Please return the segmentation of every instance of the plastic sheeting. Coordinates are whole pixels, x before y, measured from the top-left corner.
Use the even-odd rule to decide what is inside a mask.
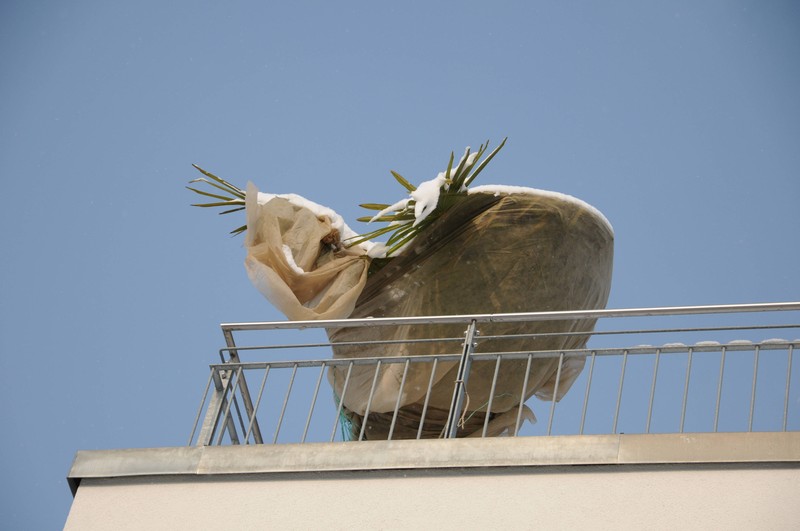
[[[250,182],[246,196],[247,229],[245,244],[247,251],[245,266],[251,282],[270,302],[291,320],[305,320],[345,318],[350,315],[367,280],[369,261],[360,247],[349,251],[341,246],[339,231],[332,227],[330,219],[317,214],[307,207],[293,203],[284,198],[276,197],[264,204],[258,204],[258,189]]]
[[[412,242],[401,254],[367,277],[368,259],[357,251],[345,251],[332,244],[329,222],[306,209],[275,198],[265,205],[256,205],[248,189],[247,271],[256,286],[291,319],[313,319],[445,315],[593,309],[605,307],[610,289],[613,252],[613,233],[606,220],[587,205],[552,194],[527,192],[502,195],[479,193],[466,196]],[[343,397],[346,368],[331,368],[328,377],[356,436],[365,421],[364,437],[368,439],[386,438],[398,398],[400,406],[392,438],[416,438],[431,373],[432,363],[411,363],[401,390],[404,364],[384,363],[376,376],[374,365],[354,365]],[[496,339],[479,342],[476,352],[557,350],[583,348],[594,325],[593,320],[481,324],[481,336],[572,332],[576,335]],[[528,360],[502,362],[491,404],[488,435],[497,435],[514,429]],[[453,337],[463,336],[464,325],[426,325],[416,326],[348,328],[328,331],[332,343]],[[459,436],[479,435],[484,424],[496,362],[473,362],[466,390],[468,399]],[[457,363],[440,363],[434,375],[421,436],[440,437],[453,394]],[[334,345],[336,358],[412,356],[461,352],[457,343],[431,342],[368,346]],[[559,358],[535,358],[529,371],[525,397],[553,398]],[[556,401],[566,393],[583,368],[584,359],[569,358],[562,367]],[[290,247],[296,267],[288,260],[283,245]],[[524,417],[532,421],[533,415],[525,406]],[[363,419],[369,402],[369,415]],[[373,381],[377,382],[371,399]]]

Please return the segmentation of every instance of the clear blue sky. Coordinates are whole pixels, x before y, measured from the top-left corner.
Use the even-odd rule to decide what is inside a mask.
[[[184,188],[196,163],[242,185],[250,179],[265,191],[298,193],[335,209],[355,226],[359,202],[398,200],[390,168],[419,183],[444,169],[450,151],[509,136],[508,145],[475,184],[524,185],[572,194],[601,209],[616,229],[615,272],[609,307],[628,307],[799,300],[800,221],[800,4],[780,1],[568,2],[132,2],[98,1],[58,2],[4,0],[0,6],[0,167],[3,193],[0,291],[1,403],[0,469],[5,485],[0,511],[9,529],[56,529],[63,524],[72,498],[64,479],[76,450],[184,445],[216,350],[222,343],[219,322],[283,319],[250,285],[243,267],[242,239],[226,235],[241,219],[221,218],[188,206],[194,199]]]

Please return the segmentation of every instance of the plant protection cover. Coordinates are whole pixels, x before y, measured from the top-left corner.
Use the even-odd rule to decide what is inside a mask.
[[[366,242],[346,248],[341,243],[352,235],[336,214],[296,196],[273,196],[260,193],[249,184],[245,200],[247,219],[246,268],[253,284],[291,320],[444,315],[596,309],[605,307],[610,290],[613,253],[613,230],[602,214],[582,201],[562,194],[518,187],[475,187],[459,197],[434,223],[430,223],[378,270],[370,273],[370,264],[376,253]],[[429,382],[433,381],[421,433],[422,437],[441,437],[453,393],[457,363],[439,363],[432,378],[432,363],[410,363],[402,389],[404,363],[383,363],[376,377],[374,365],[353,365],[345,393],[346,368],[331,368],[327,375],[355,437],[365,421],[364,438],[386,439],[399,396],[400,407],[392,438],[416,438]],[[517,323],[481,323],[480,336],[515,334],[544,334],[538,337],[497,339],[479,342],[475,352],[557,350],[583,348],[594,325],[592,319]],[[488,435],[497,435],[514,430],[518,413],[534,421],[531,410],[518,411],[528,360],[502,361],[491,402]],[[463,325],[440,325],[346,328],[328,331],[331,343],[452,337],[463,336]],[[467,401],[458,436],[481,435],[496,362],[478,361],[473,362],[466,389]],[[461,352],[456,343],[420,342],[368,346],[334,345],[335,358],[414,356]],[[559,358],[534,358],[529,369],[525,398],[553,399]],[[560,400],[578,376],[585,362],[582,358],[568,358],[563,365],[555,399]],[[555,332],[574,332],[574,335],[546,335]],[[377,382],[370,401],[373,380]]]
[[[485,158],[488,142],[472,153],[468,147],[456,165],[452,152],[446,171],[415,187],[396,172],[391,173],[410,195],[393,204],[365,204],[361,206],[379,213],[361,220],[389,223],[362,236],[351,230],[336,212],[293,194],[279,195],[263,194],[251,183],[245,191],[196,166],[205,177],[193,180],[213,187],[211,191],[188,189],[212,200],[198,207],[224,207],[224,214],[246,209],[247,223],[231,232],[246,232],[246,270],[254,285],[291,320],[474,314],[594,309],[606,306],[612,274],[613,230],[603,215],[588,204],[567,195],[528,188],[500,186],[468,187],[504,145],[505,139]],[[447,418],[457,373],[456,362],[441,362],[434,371],[432,362],[392,363],[388,359],[376,372],[374,364],[331,368],[328,375],[352,438],[363,433],[368,440],[386,438],[399,405],[392,438],[441,437]],[[465,404],[457,436],[480,435],[485,424],[489,435],[513,432],[520,417],[536,420],[522,398],[561,399],[580,373],[585,359],[569,357],[558,370],[558,358],[538,356],[530,360],[502,360],[495,383],[495,361],[473,361],[467,383]],[[328,331],[336,358],[397,357],[460,353],[457,345],[443,341],[412,341],[460,337],[463,325],[352,327]],[[476,353],[554,351],[583,348],[595,324],[591,319],[535,322],[481,324]],[[354,346],[352,342],[382,341],[382,345]],[[389,234],[385,245],[370,240]]]

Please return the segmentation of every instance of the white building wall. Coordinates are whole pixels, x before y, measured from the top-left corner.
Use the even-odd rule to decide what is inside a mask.
[[[800,469],[654,469],[644,466],[628,469],[589,466],[573,470],[521,471],[516,469],[424,472],[337,473],[323,477],[307,474],[284,477],[174,479],[169,477],[138,479],[125,478],[88,480],[79,488],[66,526],[66,530],[287,529],[550,529],[797,529],[800,524]]]
[[[82,453],[77,456],[71,479],[80,480],[66,530],[119,529],[458,529],[798,529],[800,523],[800,433],[781,434],[707,434],[695,436],[625,436],[398,442],[243,447],[160,449]],[[570,449],[581,444],[593,457],[577,463]],[[354,467],[359,454],[367,466]],[[425,466],[408,465],[415,460]]]

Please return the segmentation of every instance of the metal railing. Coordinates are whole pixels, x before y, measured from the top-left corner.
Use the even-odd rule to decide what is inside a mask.
[[[210,374],[189,440],[189,445],[250,444],[350,440],[495,435],[494,422],[504,413],[504,432],[513,435],[547,435],[625,433],[800,431],[800,364],[792,361],[799,344],[800,302],[777,303],[579,311],[288,322],[235,323],[221,325],[227,346],[219,350],[221,362],[210,366]],[[497,323],[598,322],[585,349],[507,350],[496,347],[498,341],[586,336],[587,332],[561,331],[493,335],[480,332]],[[425,327],[447,324],[463,326],[464,336],[331,343],[321,332],[362,327]],[[436,343],[436,355],[346,358],[330,356],[331,348],[351,347],[383,350],[421,343]],[[525,403],[531,392],[531,366],[549,362],[555,373],[550,400],[532,406],[542,418],[530,424],[532,413]],[[427,388],[407,421],[409,408],[402,403],[408,375],[428,371]],[[453,378],[443,383],[453,392],[447,411],[429,405],[435,378],[441,378],[442,367],[452,367]],[[483,367],[489,400],[469,408],[472,367]],[[362,411],[354,415],[345,404],[358,373],[369,391]],[[584,359],[584,369],[564,397],[557,401],[563,374]],[[510,371],[524,375],[518,388],[501,396],[495,387]],[[377,397],[378,381],[391,368],[397,395]],[[273,355],[280,350],[283,361],[243,361],[239,356]],[[377,400],[394,402],[394,407],[379,413],[372,410]],[[249,345],[236,344],[233,334],[255,336]],[[779,332],[795,339],[777,339]],[[426,426],[432,422],[437,428],[433,432]]]

